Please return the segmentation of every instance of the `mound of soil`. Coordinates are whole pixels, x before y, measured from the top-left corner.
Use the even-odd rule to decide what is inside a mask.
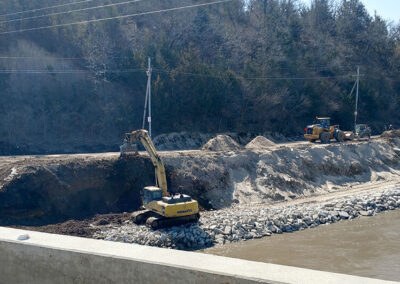
[[[214,138],[210,139],[207,143],[203,145],[202,150],[215,151],[237,151],[242,149],[242,147],[228,135],[218,135]]]
[[[258,136],[251,141],[244,147],[247,149],[267,149],[276,145],[275,143],[263,136]]]
[[[381,134],[381,137],[386,138],[400,138],[400,130],[389,130],[391,131],[386,131]]]
[[[74,220],[72,219],[65,222],[53,224],[42,226],[11,226],[13,227],[21,229],[37,231],[58,234],[75,236],[82,237],[92,237],[93,233],[97,230],[107,225],[111,225],[118,226],[122,225],[125,221],[130,220],[130,214],[125,212],[118,214],[97,214],[91,218],[80,220]]]

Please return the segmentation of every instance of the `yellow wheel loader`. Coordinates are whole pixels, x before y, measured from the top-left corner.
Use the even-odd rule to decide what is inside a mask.
[[[343,142],[345,139],[345,132],[339,129],[339,125],[330,125],[330,117],[316,117],[316,119],[312,125],[309,125],[304,129],[305,131],[304,137],[311,142],[315,142],[315,141],[319,140],[323,143],[329,143],[331,139],[335,139],[339,142]]]
[[[164,164],[146,130],[138,130],[125,134],[124,144],[120,147],[121,153],[121,157],[127,156],[131,152],[138,155],[138,142],[142,144],[148,153],[156,171],[156,186],[148,186],[143,189],[142,194],[143,210],[132,213],[132,221],[137,224],[145,224],[153,229],[156,229],[183,224],[190,222],[197,222],[199,219],[199,211],[198,202],[185,194],[180,194],[170,195],[168,191]]]

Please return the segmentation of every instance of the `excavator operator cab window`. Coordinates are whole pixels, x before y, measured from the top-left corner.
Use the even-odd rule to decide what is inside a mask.
[[[143,203],[146,204],[152,201],[157,200],[162,200],[162,192],[160,188],[156,187],[145,187],[143,190]]]

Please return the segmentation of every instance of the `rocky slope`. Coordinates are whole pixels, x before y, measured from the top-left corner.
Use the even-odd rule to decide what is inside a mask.
[[[386,210],[394,210],[400,207],[400,187],[377,192],[362,193],[350,197],[342,198],[322,204],[315,203],[287,206],[283,204],[272,208],[267,206],[252,208],[237,207],[215,211],[203,212],[199,223],[154,231],[144,226],[137,226],[128,220],[122,225],[117,226],[111,224],[97,230],[93,235],[94,238],[147,245],[183,249],[199,249],[217,244],[221,245],[226,243],[265,237],[278,234],[313,228],[320,225],[333,223],[343,220],[372,216]]]

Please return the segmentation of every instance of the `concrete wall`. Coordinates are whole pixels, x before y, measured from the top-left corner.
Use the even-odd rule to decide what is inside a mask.
[[[391,283],[384,281],[305,269],[255,262],[191,252],[180,251],[135,245],[51,234],[0,227],[0,283],[130,283],[224,283],[336,283],[341,284],[354,283]],[[18,236],[29,234],[29,240],[18,240]]]

